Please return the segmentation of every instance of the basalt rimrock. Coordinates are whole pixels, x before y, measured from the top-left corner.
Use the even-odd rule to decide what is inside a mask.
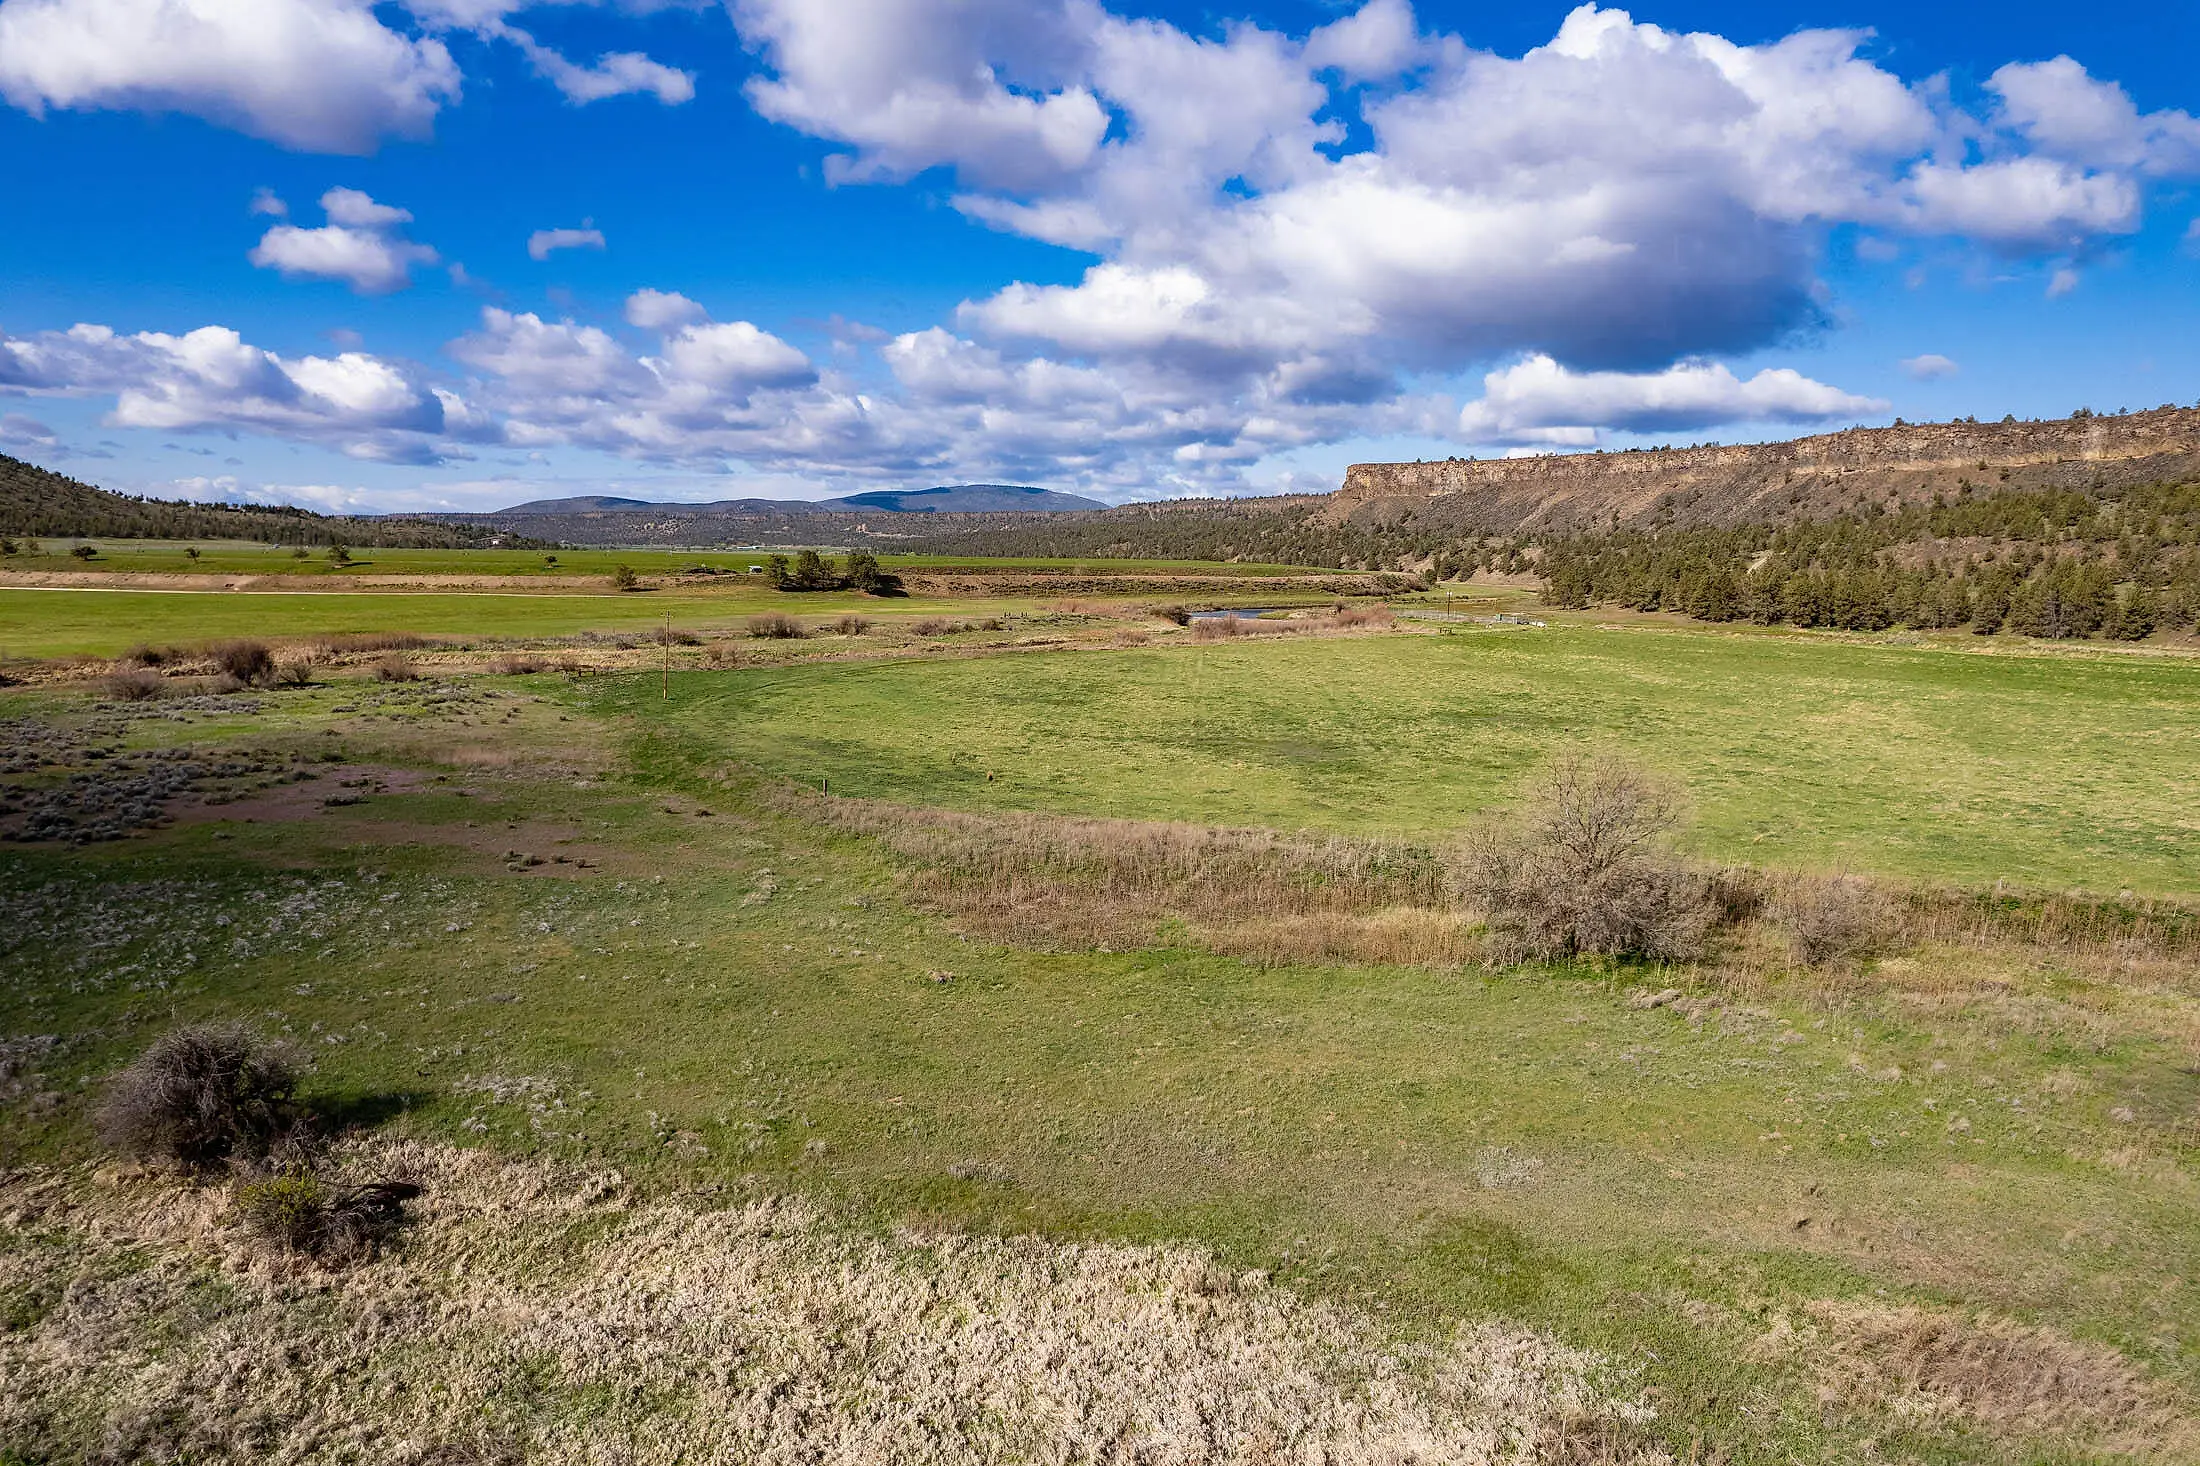
[[[1963,422],[1852,429],[1776,443],[1553,455],[1514,459],[1354,464],[1320,517],[1332,523],[1393,524],[1409,517],[1426,528],[1498,534],[1592,530],[1621,525],[1717,526],[1831,516],[1860,510],[1996,489],[2109,488],[2200,477],[2200,409],[2166,407],[2142,412],[2039,421]]]

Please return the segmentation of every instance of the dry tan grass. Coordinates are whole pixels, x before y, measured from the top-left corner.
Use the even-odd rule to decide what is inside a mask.
[[[1808,1322],[1783,1345],[1810,1358],[1828,1403],[1890,1412],[1899,1417],[1974,1423],[2001,1435],[2073,1437],[2141,1460],[2190,1461],[2200,1452],[2200,1427],[2177,1411],[2167,1393],[2116,1350],[2003,1318],[1931,1309],[1824,1300],[1807,1306]]]
[[[95,1179],[83,1169],[19,1171],[0,1179],[0,1215],[18,1241],[0,1253],[0,1291],[38,1300],[26,1324],[0,1333],[0,1437],[37,1458],[235,1462],[511,1460],[644,1463],[1247,1462],[1407,1463],[1670,1462],[1643,1439],[1649,1408],[1615,1389],[1599,1360],[1530,1333],[1479,1325],[1415,1345],[1393,1341],[1362,1316],[1219,1270],[1202,1251],[947,1235],[880,1237],[835,1230],[802,1205],[768,1200],[721,1210],[635,1197],[614,1175],[588,1175],[446,1148],[382,1143],[356,1146],[344,1158],[360,1173],[411,1175],[429,1188],[402,1242],[378,1259],[334,1273],[248,1247],[215,1192],[155,1176]]]
[[[1044,948],[1150,946],[1165,923],[1182,922],[1185,935],[1218,951],[1265,960],[1346,960],[1456,965],[1478,954],[1471,921],[1444,905],[1445,874],[1439,854],[1428,847],[1375,839],[1027,813],[977,814],[790,793],[786,800],[801,814],[845,831],[871,836],[912,864],[905,878],[910,895],[1000,940]]]

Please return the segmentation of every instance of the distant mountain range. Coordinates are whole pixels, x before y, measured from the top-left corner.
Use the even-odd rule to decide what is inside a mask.
[[[910,513],[1084,512],[1108,507],[1091,499],[1030,486],[974,484],[937,487],[912,491],[872,491],[824,501],[792,501],[751,498],[694,503],[661,502],[597,495],[530,501],[495,512],[494,516],[555,516],[638,513],[681,516],[762,515],[865,512]]]

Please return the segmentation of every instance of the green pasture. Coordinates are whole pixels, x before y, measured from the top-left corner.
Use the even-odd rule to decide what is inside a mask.
[[[1434,970],[1227,961],[1162,928],[1141,951],[1040,953],[991,944],[904,902],[883,852],[776,812],[743,769],[832,774],[834,790],[972,807],[1019,806],[1430,831],[1500,798],[1560,739],[1607,737],[1667,766],[1696,792],[1704,844],[1769,860],[1897,848],[1937,875],[2068,864],[2093,840],[2132,865],[2190,801],[2192,668],[2161,659],[1932,653],[1811,638],[1582,630],[1294,641],[677,676],[668,709],[653,678],[477,678],[478,703],[353,680],[171,711],[50,688],[0,690],[0,719],[124,721],[115,745],[277,748],[421,772],[413,792],[355,794],[280,820],[230,812],[106,846],[0,846],[0,1032],[23,1058],[0,1097],[0,1165],[87,1154],[93,1084],[174,1020],[240,1016],[311,1051],[311,1093],[353,1118],[465,1144],[584,1160],[727,1201],[799,1192],[860,1223],[1206,1242],[1225,1259],[1419,1330],[1497,1316],[1603,1350],[1659,1395],[1662,1437],[1678,1461],[1701,1445],[1734,1462],[2078,1463],[2101,1455],[1905,1418],[1826,1411],[1814,1376],[1756,1345],[1814,1298],[1986,1310],[2109,1343],[2178,1386],[2200,1380],[2200,1295],[2185,1285],[2200,1230],[2184,1121],[2199,1103],[2188,990],[2132,984],[2046,956],[1949,976],[1930,1004],[1892,993],[1771,990],[1697,1012],[1630,1005],[1629,991],[1693,980],[1668,969]],[[560,1386],[529,1380],[514,1410],[558,1408]],[[2154,856],[2164,885],[2190,889],[2188,854]]]
[[[1580,627],[1187,645],[1041,658],[1000,658],[690,674],[676,689],[670,718],[695,737],[775,774],[829,782],[835,793],[962,808],[1027,808],[1222,824],[1439,834],[1511,798],[1525,776],[1564,744],[1608,744],[1673,773],[1692,797],[1695,848],[1719,860],[2100,892],[2200,894],[2200,813],[2190,780],[2200,761],[2200,662],[2131,655],[1949,650],[1745,632]]]
[[[744,574],[771,553],[790,552],[799,546],[774,546],[759,550],[627,548],[565,548],[546,551],[510,549],[349,548],[349,563],[337,564],[322,546],[308,547],[303,558],[291,547],[244,541],[182,541],[47,537],[36,541],[38,553],[23,552],[0,562],[0,568],[19,571],[101,570],[118,573],[291,575],[338,579],[377,575],[537,577],[609,574],[622,564],[643,575],[669,575],[700,567],[723,573]],[[1282,574],[1320,574],[1319,569],[1263,564],[1092,558],[991,558],[962,555],[881,553],[880,563],[897,571],[967,571],[975,573],[1033,570],[1079,573],[1225,576],[1257,578]],[[91,544],[98,554],[84,562],[69,553],[78,544]],[[195,561],[185,552],[192,547],[201,552]]]
[[[536,677],[479,684],[526,698],[438,711],[426,692],[346,686],[265,695],[180,724],[148,713],[136,741],[289,746],[423,768],[431,783],[289,822],[192,824],[109,847],[0,849],[0,1033],[59,1036],[33,1080],[0,1096],[0,1164],[80,1152],[88,1081],[177,1018],[241,1015],[312,1050],[312,1091],[351,1115],[454,1141],[600,1162],[729,1198],[798,1191],[859,1219],[1091,1237],[1200,1239],[1239,1266],[1385,1314],[1404,1332],[1487,1316],[1523,1321],[1610,1353],[1661,1395],[1662,1435],[1680,1460],[1695,1441],[1738,1461],[2080,1461],[1923,1424],[1822,1414],[1811,1379],[1750,1353],[1773,1313],[1821,1297],[1988,1308],[2114,1343],[2171,1380],[2193,1377],[2200,1302],[2162,1281],[2188,1270],[2196,1223],[2185,1169],[2099,1160],[2151,1126],[2200,1099],[2175,1047],[2148,1036],[2148,999],[2068,971],[2022,973],[1991,1002],[1917,1010],[1892,1001],[1825,1008],[1774,996],[1701,1020],[1624,1001],[1660,971],[1458,972],[1240,964],[1157,937],[1147,951],[1038,954],[969,940],[896,898],[892,867],[875,848],[773,814],[721,780],[711,745],[757,750],[704,715],[718,676],[686,679],[669,729],[651,702]],[[1368,686],[1391,643],[1242,648],[1303,679],[1316,652],[1352,653]],[[66,696],[0,692],[0,716],[78,717]],[[1005,657],[1043,698],[1055,665]],[[593,861],[510,870],[503,850]],[[509,771],[469,761],[492,744],[521,758]]]
[[[854,593],[781,594],[761,584],[737,582],[700,589],[605,593],[406,591],[173,591],[0,588],[0,657],[112,656],[138,643],[190,645],[246,635],[276,641],[345,632],[403,631],[461,639],[542,638],[589,632],[636,632],[662,625],[668,613],[675,628],[704,634],[737,632],[758,611],[783,611],[804,618],[856,610],[876,620],[930,614],[984,615],[1031,609],[1031,599],[910,597],[881,600]]]

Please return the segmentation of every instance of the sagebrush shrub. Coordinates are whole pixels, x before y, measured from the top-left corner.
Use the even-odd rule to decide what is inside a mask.
[[[393,654],[379,659],[374,665],[373,672],[378,681],[395,683],[420,680],[420,674],[415,665],[409,658]]]
[[[860,615],[848,614],[840,617],[833,624],[832,629],[841,636],[860,636],[869,631],[871,623],[868,619]]]
[[[163,1035],[113,1079],[99,1111],[100,1129],[111,1144],[132,1154],[172,1160],[197,1169],[235,1158],[256,1159],[299,1125],[301,1117],[295,1096],[299,1074],[289,1055],[239,1023],[211,1023],[180,1026]]]
[[[219,672],[247,685],[263,685],[272,681],[276,671],[276,662],[270,649],[263,642],[241,639],[219,643],[210,649],[210,655]]]
[[[783,612],[770,612],[752,616],[747,623],[748,634],[752,637],[766,639],[801,639],[805,634],[802,624],[793,617]]]
[[[1511,822],[1484,824],[1464,840],[1457,868],[1461,892],[1486,914],[1492,956],[1500,961],[1553,960],[1585,954],[1683,960],[1699,955],[1714,915],[1706,881],[1671,853],[1665,841],[1680,820],[1677,796],[1663,781],[1612,756],[1563,754],[1532,790],[1523,812]]]
[[[238,1217],[252,1236],[275,1249],[311,1255],[324,1262],[339,1263],[370,1256],[402,1218],[402,1205],[420,1194],[420,1186],[405,1182],[379,1182],[361,1186],[333,1187],[312,1171],[300,1167],[245,1181],[237,1187],[232,1200]]]
[[[161,674],[148,667],[139,667],[112,672],[101,678],[98,684],[99,694],[106,699],[118,701],[140,701],[156,699],[164,695],[167,681]]]

